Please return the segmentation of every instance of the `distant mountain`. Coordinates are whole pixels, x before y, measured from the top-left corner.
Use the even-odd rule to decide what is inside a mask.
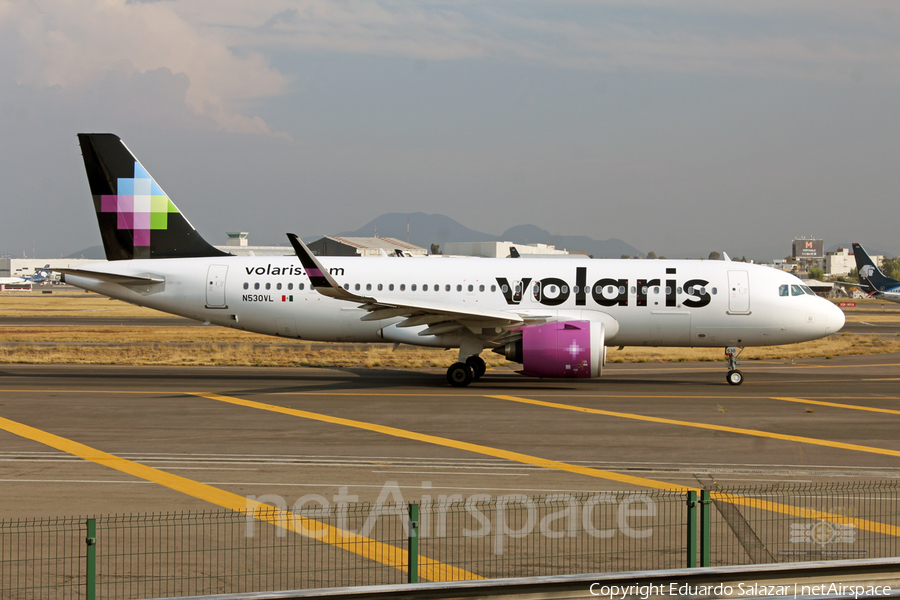
[[[430,248],[431,244],[436,243],[442,247],[448,242],[509,241],[522,244],[532,244],[539,243],[555,245],[559,249],[565,248],[570,251],[582,251],[597,258],[606,257],[618,258],[623,255],[636,256],[646,256],[641,251],[619,239],[596,240],[587,236],[570,236],[554,235],[534,225],[520,225],[508,229],[500,236],[471,230],[446,215],[433,215],[420,213],[389,213],[378,217],[357,230],[335,234],[339,237],[372,237],[377,230],[378,237],[390,237],[406,241],[424,248]],[[407,230],[407,217],[409,226]]]
[[[596,258],[619,258],[624,254],[632,257],[645,256],[645,254],[620,239],[613,238],[605,240],[596,240],[587,236],[575,236],[555,235],[534,225],[519,225],[506,230],[502,235],[502,239],[522,243],[533,244],[538,243],[554,245],[558,249],[565,249],[569,251],[582,251]]]
[[[409,242],[428,249],[433,242],[442,246],[448,242],[500,241],[497,236],[471,230],[449,217],[442,215],[432,215],[418,212],[416,213],[389,213],[378,217],[355,231],[339,233],[336,237],[373,237],[376,231],[379,237],[390,237]],[[409,225],[407,229],[407,218]]]
[[[92,246],[66,256],[64,258],[75,259],[104,260],[106,259],[105,251],[102,245],[98,245],[96,246]]]

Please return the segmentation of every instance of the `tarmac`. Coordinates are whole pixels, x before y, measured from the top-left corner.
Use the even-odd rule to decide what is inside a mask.
[[[534,495],[637,489],[683,489],[687,487],[778,486],[793,483],[897,479],[900,475],[900,354],[789,361],[746,361],[743,386],[726,384],[724,363],[610,364],[599,380],[535,380],[505,369],[493,370],[467,388],[450,388],[441,370],[4,365],[0,371],[0,519],[216,509],[221,496],[282,498],[288,506],[309,495],[366,502],[391,494],[412,502],[422,497],[522,494]]]

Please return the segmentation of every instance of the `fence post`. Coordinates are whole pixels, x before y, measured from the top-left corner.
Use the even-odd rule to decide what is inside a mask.
[[[408,551],[408,583],[418,583],[419,542],[420,506],[414,503],[408,504],[409,520]]]
[[[687,491],[687,568],[693,568],[697,566],[697,520],[696,516],[697,510],[697,491]]]
[[[86,600],[96,600],[96,546],[97,542],[96,531],[96,519],[87,519],[86,524],[87,529],[85,542],[86,546]]]
[[[710,566],[711,523],[711,503],[710,490],[701,490],[701,498],[700,502],[701,514],[700,530],[701,536],[700,546],[701,562],[701,567],[706,567]]]

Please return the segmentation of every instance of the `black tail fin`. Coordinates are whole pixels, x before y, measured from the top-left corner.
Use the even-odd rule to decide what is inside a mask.
[[[220,256],[228,254],[213,247],[202,238],[118,137],[112,134],[78,134],[79,141],[106,254],[108,260],[124,260],[142,258],[162,258]]]
[[[878,268],[861,245],[853,242],[852,246],[857,266],[858,274],[861,282],[866,281],[873,287],[872,291],[882,291],[887,288],[893,287],[900,285],[900,281],[895,280],[888,277]]]

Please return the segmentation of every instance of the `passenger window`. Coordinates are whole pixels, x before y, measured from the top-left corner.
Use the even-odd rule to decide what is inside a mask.
[[[676,288],[676,293],[680,295],[681,293],[682,295],[683,291],[682,286],[681,288],[680,286]]]
[[[349,284],[345,283],[343,286],[343,287],[345,290],[349,290]]]
[[[244,282],[243,285],[243,289],[249,289],[249,284],[248,282]]]
[[[642,289],[642,294],[645,295],[646,295],[648,291],[648,287],[647,286],[643,286]]]
[[[671,294],[671,287],[667,286],[665,289],[666,296]]]
[[[785,297],[789,296],[789,286],[785,284],[779,286],[779,296]]]
[[[457,289],[458,292],[461,292],[462,290],[462,285],[458,284],[456,289]]]
[[[254,288],[255,290],[259,290],[260,289],[260,285],[258,282],[254,284]]]
[[[620,295],[626,293],[626,289],[624,286],[620,286],[618,289]]]
[[[485,290],[485,286],[484,285],[480,285],[479,287],[479,291],[482,292],[486,291]]]
[[[271,283],[266,283],[265,285],[265,289],[268,290],[272,289],[271,288]]]
[[[379,283],[378,285],[377,283],[377,289],[378,291],[382,291],[383,289],[383,284]]]
[[[358,291],[360,290],[360,284],[358,283],[356,284],[355,285],[355,290]]]
[[[717,288],[715,287],[714,286],[711,290],[712,295],[716,295],[717,293]]]
[[[288,283],[287,285],[287,289],[289,290],[293,290],[293,283]]]
[[[547,291],[552,295],[556,295],[556,286],[554,285],[549,285]],[[535,293],[537,294],[539,291],[539,287],[535,285]]]
[[[423,284],[423,291],[428,291],[428,284]]]
[[[471,284],[469,284],[467,288],[468,290],[468,292],[472,292],[474,290],[474,286]]]
[[[372,285],[370,284],[366,284],[366,291],[371,291],[372,287]]]
[[[417,290],[417,286],[416,284],[412,284],[411,287],[411,291],[415,291]],[[401,287],[402,289],[402,286]]]
[[[491,292],[495,292],[496,290],[496,285],[491,285]]]
[[[303,283],[299,283],[298,286],[298,290],[304,290],[305,288],[305,284]]]
[[[406,287],[405,284],[400,284],[399,290],[401,291],[405,291]]]
[[[565,286],[561,286],[561,293],[563,294],[567,294],[568,292],[568,286],[564,285]]]
[[[803,289],[798,285],[794,284],[791,286],[792,296],[800,296],[804,295],[804,293]]]
[[[503,285],[501,288],[502,293],[506,294],[509,290],[509,289],[507,285]]]
[[[445,284],[445,290],[446,292],[450,292],[451,290],[451,288],[450,284]]]
[[[655,294],[659,294],[660,290],[660,288],[655,286],[653,289],[653,293]]]
[[[394,289],[394,284],[389,284],[389,291],[393,291]]]
[[[277,283],[276,285],[276,289],[279,290],[283,289],[282,288],[282,284],[281,283]]]
[[[636,286],[631,286],[631,294],[636,294]]]
[[[580,289],[581,288],[577,285],[574,285],[573,288],[573,293],[578,294]]]

